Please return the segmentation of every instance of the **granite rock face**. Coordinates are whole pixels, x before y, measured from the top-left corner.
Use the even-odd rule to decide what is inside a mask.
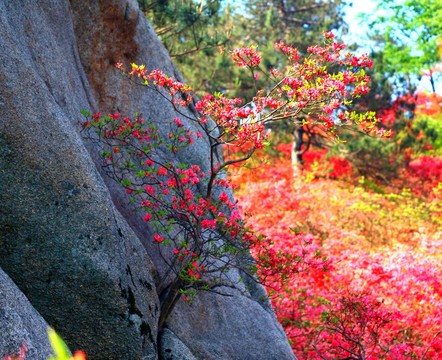
[[[197,360],[197,359],[184,343],[169,329],[165,328],[160,332],[159,337],[159,355],[162,360]]]
[[[0,133],[0,266],[13,280],[45,320],[54,327],[73,349],[83,348],[93,359],[155,359],[158,310],[158,299],[149,269],[149,260],[141,243],[113,205],[110,195],[84,145],[80,134],[79,111],[84,108],[93,108],[95,104],[79,59],[69,3],[64,1],[11,1],[0,2],[0,49],[1,78],[0,98],[1,110]]]
[[[176,115],[171,105],[158,95],[127,83],[113,67],[116,61],[145,63],[148,70],[159,68],[171,76],[181,78],[161,43],[139,9],[135,0],[58,0],[4,0],[0,4],[0,153],[0,265],[46,321],[56,328],[72,349],[84,349],[91,359],[153,359],[165,357],[157,351],[159,305],[155,277],[165,272],[164,264],[151,240],[152,232],[128,204],[128,199],[120,187],[100,173],[100,162],[95,147],[82,138],[80,109],[105,112],[116,111],[129,116],[138,112],[164,130]],[[281,327],[268,306],[233,290],[230,297],[208,294],[199,295],[193,305],[179,301],[159,339],[168,339],[167,354],[177,359],[185,348],[187,358],[208,359],[294,359]],[[208,169],[207,143],[197,148],[189,147],[180,160]],[[257,294],[263,291],[259,286],[255,286]]]

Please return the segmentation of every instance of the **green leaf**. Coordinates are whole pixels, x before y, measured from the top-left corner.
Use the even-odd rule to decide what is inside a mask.
[[[70,351],[64,342],[58,334],[51,327],[48,331],[48,337],[55,354],[55,357],[49,357],[48,360],[69,360],[71,357]]]
[[[121,185],[125,187],[130,186],[132,185],[131,181],[127,179],[125,179],[121,181]]]

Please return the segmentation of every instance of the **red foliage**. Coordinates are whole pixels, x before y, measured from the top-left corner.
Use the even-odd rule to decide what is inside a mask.
[[[411,161],[408,165],[410,174],[419,178],[423,180],[434,182],[442,182],[442,158],[433,157],[427,156],[421,156]]]
[[[292,148],[292,144],[284,143],[279,143],[278,145],[273,148],[276,150],[283,156],[287,159],[289,159],[291,156]]]
[[[427,156],[420,156],[410,161],[402,176],[404,185],[411,189],[415,194],[429,198],[433,197],[434,188],[438,186],[439,183],[442,183],[442,158]]]
[[[416,95],[416,110],[417,114],[432,116],[436,117],[440,115],[442,111],[441,104],[442,100],[442,96],[435,94],[430,94],[423,92],[421,92]]]
[[[340,157],[332,157],[328,160],[333,169],[329,172],[328,176],[335,179],[343,177],[352,174],[352,167],[348,160],[345,159]]]
[[[314,171],[317,176],[324,176],[329,178],[336,179],[353,175],[352,167],[348,160],[344,158],[336,156],[332,156],[326,160],[327,150],[323,149],[319,150],[310,150],[305,152],[302,157],[304,162],[304,169],[308,171]],[[315,164],[319,169],[314,170]]]
[[[398,206],[392,200],[401,202],[410,201],[403,209],[407,213],[414,202],[404,195],[383,198],[383,208],[371,201],[380,198],[367,193],[361,188],[340,188],[339,182],[322,179],[307,183],[305,178],[293,179],[289,161],[272,159],[272,165],[263,165],[253,172],[244,170],[238,172],[233,178],[238,184],[239,191],[237,196],[244,212],[254,212],[250,221],[254,229],[270,237],[274,243],[263,248],[258,244],[253,250],[255,254],[267,253],[269,262],[258,264],[267,268],[259,270],[271,297],[277,315],[291,341],[294,352],[300,359],[436,359],[441,354],[442,288],[440,284],[441,260],[438,249],[442,233],[435,232],[434,223],[425,220],[414,220],[420,230],[409,230],[412,225],[399,217],[396,224],[383,226],[383,211],[393,212],[388,206]],[[282,277],[272,276],[271,268],[277,273],[280,261],[285,253],[304,255],[306,262],[294,262],[297,271],[288,272]],[[404,240],[404,244],[393,241],[382,246],[364,238],[369,228],[373,236]],[[309,163],[321,158],[321,152],[313,152],[306,157]],[[279,144],[278,149],[283,152],[287,147]],[[362,220],[366,225],[360,226]]]
[[[382,111],[379,115],[380,122],[385,125],[391,128],[401,114],[405,113],[408,111],[414,111],[416,107],[416,97],[409,95],[404,95],[394,100],[389,108]]]
[[[325,158],[327,151],[324,149],[320,150],[314,150],[306,151],[302,156],[304,163],[304,165],[307,170],[311,170],[312,166],[315,162],[319,162],[321,160]]]

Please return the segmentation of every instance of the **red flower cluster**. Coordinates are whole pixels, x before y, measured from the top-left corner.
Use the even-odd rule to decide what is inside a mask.
[[[232,53],[231,55],[232,59],[238,66],[243,67],[247,67],[252,68],[258,66],[260,63],[262,58],[254,48],[245,47],[243,48],[235,49]]]

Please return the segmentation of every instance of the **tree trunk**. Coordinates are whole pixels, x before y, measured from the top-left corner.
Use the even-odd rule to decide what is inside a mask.
[[[294,131],[294,140],[292,144],[292,148],[291,157],[293,171],[294,177],[298,174],[303,163],[302,157],[302,153],[303,151],[301,150],[303,142],[303,138],[304,130],[302,127],[297,126],[295,130]]]
[[[436,94],[435,84],[433,75],[431,72],[430,77],[430,81],[433,93],[434,94]]]
[[[173,309],[178,300],[180,299],[181,295],[180,289],[183,285],[182,280],[178,278],[171,283],[166,289],[164,289],[160,296],[161,310],[158,323],[158,330],[162,329],[163,326]]]

